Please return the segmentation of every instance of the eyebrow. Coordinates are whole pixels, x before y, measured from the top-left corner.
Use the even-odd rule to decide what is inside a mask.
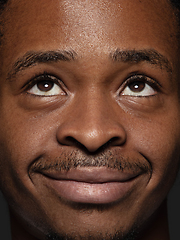
[[[22,57],[17,59],[17,60],[13,65],[12,69],[8,74],[8,75],[7,79],[9,80],[14,77],[17,73],[32,66],[34,66],[38,64],[39,63],[46,63],[62,61],[71,61],[76,59],[76,52],[72,50],[60,50],[56,51],[36,51],[38,52],[32,51],[28,52]]]
[[[17,59],[9,73],[7,79],[9,80],[13,78],[19,72],[23,71],[23,70],[36,65],[39,63],[46,63],[64,61],[69,61],[67,62],[73,61],[77,59],[77,53],[73,50],[57,50],[53,51],[32,51],[28,52],[22,57]],[[137,64],[141,62],[147,62],[151,64],[151,65],[155,65],[161,68],[161,69],[165,69],[169,72],[172,72],[172,67],[168,59],[157,51],[153,49],[131,50],[121,50],[118,48],[114,51],[110,52],[109,57],[110,55],[110,59],[114,62],[121,62],[133,64]]]
[[[160,67],[161,69],[165,69],[169,72],[172,72],[172,67],[170,62],[165,56],[161,54],[157,51],[153,49],[134,50],[120,50],[118,47],[115,51],[110,53],[110,57],[114,62],[118,62],[131,63],[137,64],[141,62],[147,62],[153,65]]]

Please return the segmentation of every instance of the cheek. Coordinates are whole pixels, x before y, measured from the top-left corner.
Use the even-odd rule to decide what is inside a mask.
[[[179,168],[180,152],[180,125],[178,119],[180,118],[174,113],[174,117],[170,115],[167,117],[162,117],[163,121],[155,119],[143,123],[136,127],[133,137],[134,146],[138,152],[144,156],[150,163],[152,167],[152,175],[149,184],[149,188],[162,193],[163,191],[166,195],[175,180]]]
[[[6,130],[1,131],[1,135],[0,140],[1,144],[0,148],[2,149],[1,154],[3,153],[8,156],[7,160],[12,160],[11,164],[20,165],[22,169],[25,164],[27,168],[27,165],[32,161],[37,157],[38,157],[38,155],[43,153],[43,150],[47,141],[46,137],[47,133],[47,130],[43,128],[43,126],[39,123],[35,121],[30,122],[29,120],[29,122],[25,122],[22,124],[18,124],[17,121],[13,127],[13,123],[11,128],[7,127]]]
[[[11,117],[7,114],[3,114],[0,118],[0,125],[4,127],[0,129],[0,172],[1,176],[0,179],[1,183],[4,181],[8,181],[12,180],[12,183],[19,180],[19,184],[23,184],[29,180],[28,169],[31,163],[37,158],[42,155],[46,148],[48,135],[51,131],[50,127],[46,124],[45,120],[39,120],[35,118],[31,118],[24,113],[17,112],[17,114],[11,114]]]
[[[32,182],[28,172],[30,164],[37,158],[42,155],[46,148],[47,144],[47,140],[50,134],[53,135],[49,126],[46,124],[45,119],[39,120],[35,118],[31,118],[17,111],[17,114],[13,114],[9,117],[8,114],[4,114],[2,119],[0,116],[0,125],[4,127],[0,129],[0,188],[4,195],[8,203],[11,208],[25,219],[33,219],[32,216],[39,215],[41,216],[42,212],[41,205],[38,204],[40,196],[37,193]]]

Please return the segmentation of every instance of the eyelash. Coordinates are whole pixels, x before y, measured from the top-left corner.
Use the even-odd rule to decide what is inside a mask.
[[[25,85],[23,85],[22,89],[25,89],[26,91],[30,89],[36,84],[37,84],[42,81],[46,80],[51,81],[61,87],[63,91],[64,90],[65,91],[63,87],[63,85],[64,85],[62,81],[55,76],[47,73],[45,71],[44,73],[33,76]]]
[[[123,84],[123,89],[120,91],[122,91],[132,83],[133,83],[137,81],[137,82],[141,82],[146,83],[155,90],[158,91],[160,91],[161,86],[160,83],[155,80],[151,78],[146,76],[146,75],[139,74],[139,75],[135,73],[135,74],[132,75],[125,80]]]
[[[146,75],[134,73],[134,74],[128,77],[122,84],[122,89],[119,93],[119,95],[123,92],[126,87],[132,83],[136,82],[142,82],[147,84],[151,87],[156,91],[159,92],[161,87],[160,83],[155,80],[151,78],[146,76]],[[64,85],[62,81],[53,75],[49,74],[46,72],[45,72],[41,74],[37,74],[30,79],[22,88],[23,89],[26,91],[30,90],[33,86],[44,80],[47,80],[51,81],[56,84],[66,93],[66,92],[63,86]],[[145,97],[150,97],[148,96],[142,96]],[[39,95],[35,95],[33,96],[37,96]]]

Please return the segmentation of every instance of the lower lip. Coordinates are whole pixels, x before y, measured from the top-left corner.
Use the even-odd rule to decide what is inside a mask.
[[[131,179],[130,181],[122,182],[118,182],[96,183],[90,183],[74,181],[64,180],[57,180],[49,178],[48,177],[48,182],[46,186],[51,188],[51,190],[54,190],[55,194],[62,198],[73,202],[82,203],[101,204],[105,204],[112,203],[118,201],[119,201],[129,195],[129,194],[132,190],[133,192],[135,179]]]

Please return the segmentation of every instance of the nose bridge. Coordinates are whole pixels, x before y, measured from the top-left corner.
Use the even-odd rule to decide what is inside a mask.
[[[104,93],[94,89],[90,89],[92,90],[78,97],[71,107],[71,116],[59,128],[59,142],[72,145],[72,139],[82,144],[87,150],[92,152],[95,151],[105,144],[113,140],[117,144],[121,144],[125,142],[126,135],[123,127],[117,119],[116,113],[113,109],[112,105],[114,100],[109,97]],[[71,139],[71,142],[68,140]]]
[[[94,131],[98,130],[99,128],[103,128],[104,124],[107,124],[107,116],[106,116],[109,110],[110,110],[107,104],[108,102],[106,96],[100,92],[96,92],[95,94],[95,90],[92,90],[93,93],[86,94],[82,101],[82,106],[80,110],[81,112],[81,119],[85,121],[83,122],[85,127],[89,128],[89,132],[90,131],[94,129]],[[86,123],[87,125],[84,124]]]

